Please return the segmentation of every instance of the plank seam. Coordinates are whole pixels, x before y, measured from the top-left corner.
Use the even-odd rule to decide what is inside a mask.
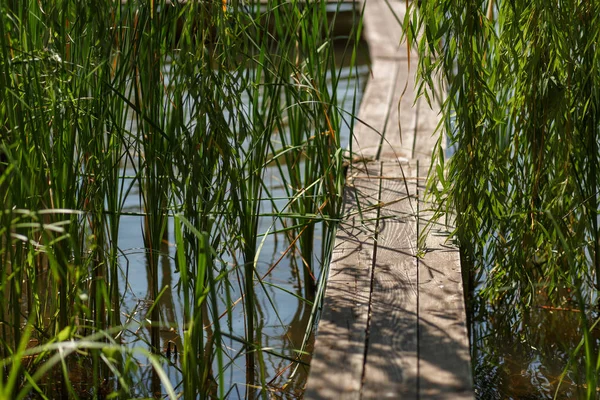
[[[393,95],[396,90],[398,77],[400,69],[399,63],[395,63],[394,73],[393,78],[393,82],[390,101],[387,102],[388,104],[387,110],[385,116],[383,130],[381,134],[381,138],[375,158],[378,160],[380,159],[384,143],[391,144],[385,137],[387,132],[391,111],[393,104]],[[401,131],[400,136],[401,138]]]
[[[416,276],[417,284],[416,291],[417,289],[416,302],[416,315],[417,323],[416,327],[417,343],[416,351],[417,357],[417,368],[416,387],[417,399],[420,399],[421,376],[420,369],[421,352],[420,350],[419,339],[421,334],[420,323],[420,265],[421,261],[419,255],[419,238],[421,233],[420,220],[420,189],[419,184],[416,184],[416,195],[417,199],[416,212],[416,235],[417,233],[416,242]],[[417,158],[416,163],[417,178],[419,176],[420,171],[419,166],[419,161]],[[414,153],[414,146],[413,151]]]
[[[419,97],[415,105],[415,115],[413,131],[413,143],[411,155],[411,158],[415,159],[415,154],[417,145],[417,141],[419,130],[419,107],[420,109],[421,98]],[[418,162],[417,164],[417,171],[418,169]],[[410,63],[409,65],[409,70],[410,68]],[[400,119],[400,114],[399,117]]]
[[[377,257],[378,242],[380,222],[381,212],[381,207],[378,206],[375,227],[373,249],[373,256],[371,262],[371,269],[370,284],[368,304],[367,319],[365,337],[365,344],[361,377],[361,382],[359,394],[359,399],[362,399],[363,395],[363,389],[366,376],[366,370],[368,354],[371,323],[372,315],[372,299],[374,290],[375,276],[375,268]],[[378,204],[381,204],[381,198],[382,186],[380,180],[377,198]],[[383,171],[383,163],[379,163],[379,174],[381,175]]]

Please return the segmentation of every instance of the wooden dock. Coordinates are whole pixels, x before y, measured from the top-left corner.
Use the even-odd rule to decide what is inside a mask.
[[[406,44],[400,44],[401,30],[395,16],[402,20],[405,13],[405,0],[366,0],[364,18],[365,32],[372,60],[372,73],[361,104],[359,119],[369,125],[359,124],[354,133],[353,149],[356,160],[349,170],[344,195],[345,200],[344,219],[338,230],[305,399],[473,399],[473,393],[462,279],[458,249],[447,241],[449,231],[444,224],[430,224],[431,206],[423,201],[427,172],[436,138],[432,136],[441,116],[422,99],[413,102],[417,53],[408,54]],[[418,244],[419,234],[426,228],[430,230],[425,243]]]

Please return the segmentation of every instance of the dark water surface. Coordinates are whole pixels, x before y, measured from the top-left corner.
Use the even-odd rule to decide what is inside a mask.
[[[546,288],[540,287],[531,295],[520,295],[516,288],[503,288],[491,302],[477,295],[484,285],[480,284],[470,299],[471,319],[470,324],[472,357],[476,395],[478,399],[580,399],[587,398],[586,372],[585,368],[586,356],[583,347],[574,355],[584,336],[580,306],[573,293],[566,289],[559,289],[556,298],[550,299]],[[596,356],[600,343],[600,331],[593,328],[591,338],[595,345]],[[596,321],[600,317],[597,311],[587,311],[588,321]],[[595,296],[589,296],[588,310],[594,310]],[[599,391],[594,390],[592,395],[595,399]]]

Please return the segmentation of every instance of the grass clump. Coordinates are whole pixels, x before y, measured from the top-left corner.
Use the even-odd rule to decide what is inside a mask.
[[[25,1],[0,4],[0,197],[0,297],[6,299],[0,308],[0,356],[3,364],[0,387],[6,398],[61,395],[73,397],[132,397],[165,394],[170,397],[266,396],[267,391],[292,392],[303,383],[297,371],[305,362],[312,323],[310,318],[299,318],[300,340],[289,340],[289,349],[271,349],[265,344],[265,314],[275,315],[280,335],[288,337],[273,296],[290,290],[267,277],[286,263],[300,283],[302,303],[314,315],[314,301],[323,283],[319,267],[326,264],[340,207],[343,164],[340,131],[352,123],[342,110],[343,95],[338,88],[348,79],[339,66],[344,59],[353,78],[360,31],[339,39],[328,20],[340,10],[325,1],[303,3],[126,1],[81,3],[59,0],[47,2]],[[281,259],[265,268],[261,251],[270,237],[286,241]],[[129,263],[137,250],[121,246],[132,235],[141,237],[142,269]],[[132,303],[141,276],[146,277],[144,298]],[[126,218],[137,220],[139,233],[131,234]],[[243,369],[243,382],[236,386],[230,377]],[[276,174],[282,187],[275,190],[269,181]],[[343,54],[333,50],[340,41],[345,44]],[[56,384],[45,384],[47,377],[56,375]],[[349,84],[350,96],[358,89]]]

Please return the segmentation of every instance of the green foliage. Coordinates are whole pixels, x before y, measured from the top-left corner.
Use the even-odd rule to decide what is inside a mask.
[[[443,87],[444,131],[452,157],[445,161],[441,150],[432,165],[448,165],[444,175],[438,170],[431,183],[431,189],[447,210],[456,212],[457,234],[462,249],[473,267],[472,276],[485,279],[481,294],[492,303],[505,302],[513,309],[508,319],[516,324],[515,314],[539,303],[539,293],[558,303],[561,289],[568,288],[581,311],[594,307],[600,282],[600,237],[598,223],[600,108],[600,59],[598,54],[600,6],[598,1],[544,1],[445,0],[414,2],[404,23],[411,28],[407,34],[420,51],[419,69],[422,94],[433,100],[436,89]],[[595,397],[598,343],[588,349],[587,397]],[[581,312],[583,326],[590,326]]]
[[[257,290],[276,308],[257,265],[265,237],[283,233],[289,245],[283,257],[302,263],[304,296],[308,305],[323,290],[317,263],[326,265],[340,208],[343,164],[339,133],[345,123],[338,86],[343,79],[335,53],[331,10],[326,1],[285,3],[233,2],[89,1],[0,1],[0,297],[8,300],[0,306],[0,355],[4,368],[0,375],[0,393],[6,397],[45,395],[57,388],[43,381],[50,372],[63,370],[60,392],[73,398],[82,395],[70,379],[71,353],[87,367],[85,393],[127,397],[160,392],[192,398],[225,397],[232,384],[225,373],[241,363],[246,372],[245,392],[266,395],[269,383],[263,353],[268,351],[260,334],[264,318]],[[131,276],[119,244],[123,216],[132,212],[124,206],[139,192],[139,201],[133,214],[141,218],[149,304],[141,317],[124,306]],[[171,296],[168,244],[175,237],[174,256],[182,302],[180,326],[167,326],[159,305]],[[280,357],[289,364],[291,382],[306,350],[313,323],[302,318],[302,339]],[[179,333],[181,364],[158,357],[166,345],[160,331],[171,328]],[[286,196],[283,203],[272,195],[267,175],[277,172]],[[351,72],[355,61],[359,32],[344,39]],[[135,389],[146,373],[135,367],[142,356],[153,376],[150,389]],[[245,334],[232,330],[234,308],[243,305]],[[181,382],[171,381],[164,368],[178,370]],[[239,355],[228,351],[232,340],[243,345]],[[322,236],[323,253],[315,254],[317,233]],[[267,218],[273,221],[270,228],[262,229]],[[150,352],[138,349],[140,341]]]

